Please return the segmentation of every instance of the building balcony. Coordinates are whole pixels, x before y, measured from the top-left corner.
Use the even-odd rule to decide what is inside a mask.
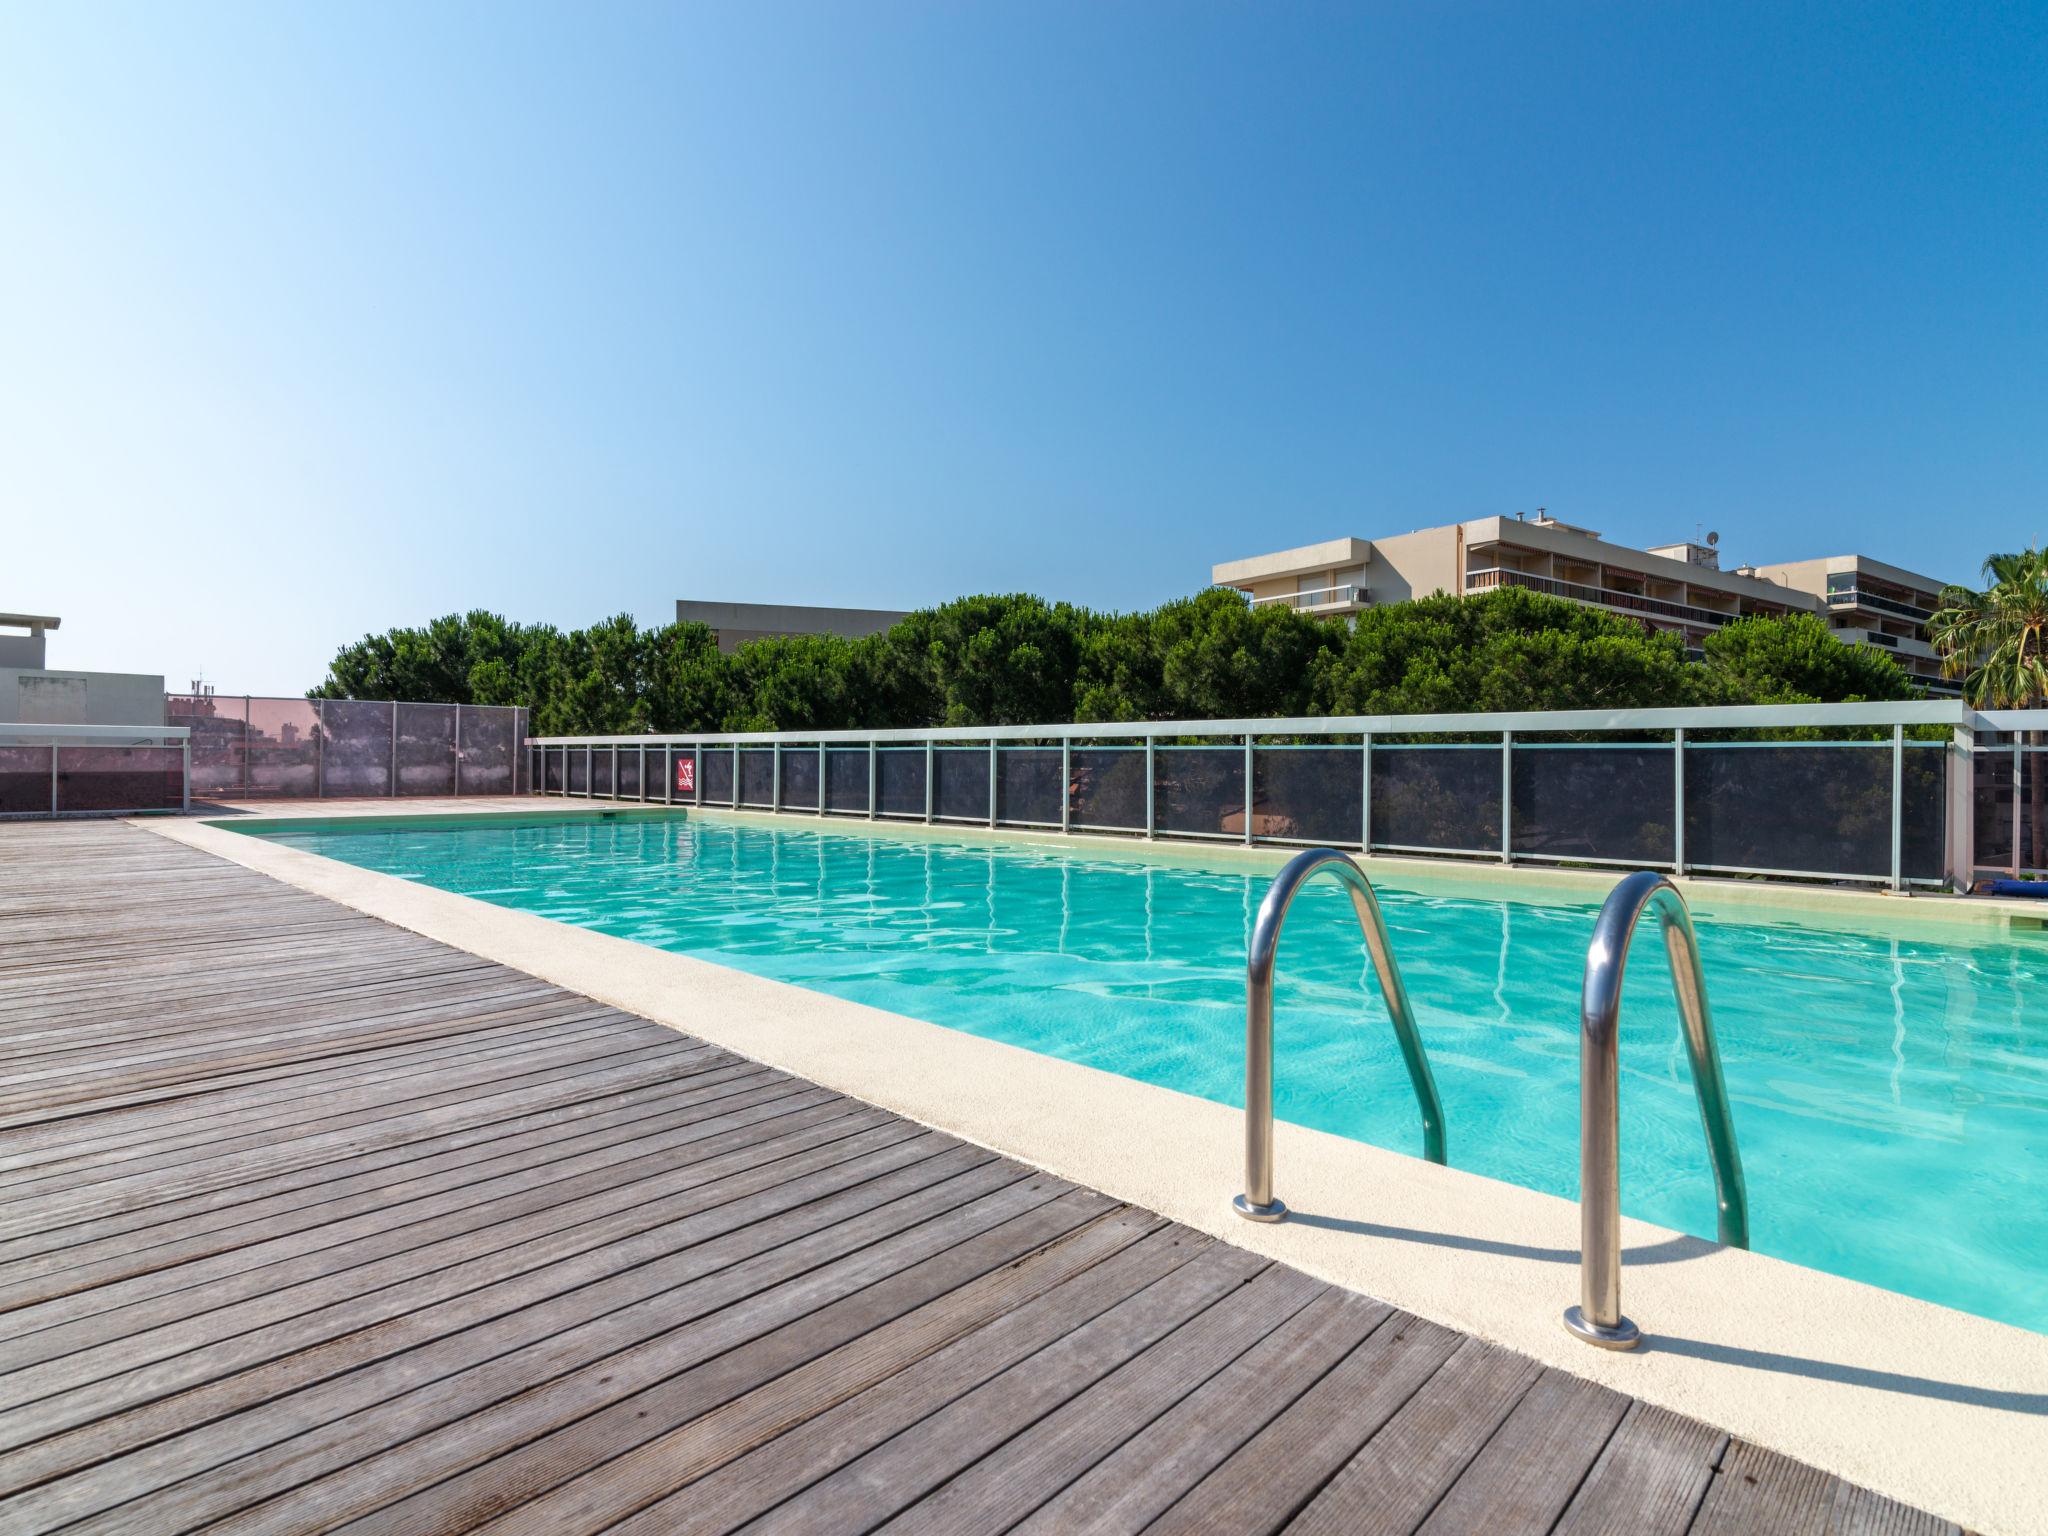
[[[1857,589],[1852,588],[1843,590],[1830,590],[1827,594],[1827,602],[1832,610],[1862,607],[1923,622],[1930,618],[1933,610]]]
[[[1490,568],[1466,572],[1466,592],[1483,592],[1506,586],[1518,586],[1583,603],[1631,613],[1640,613],[1682,622],[1720,627],[1743,615],[1613,589],[1548,578],[1506,568]]]
[[[1344,585],[1303,592],[1287,593],[1251,598],[1252,607],[1279,605],[1289,606],[1301,611],[1318,612],[1353,609],[1366,606],[1366,595],[1355,585]]]

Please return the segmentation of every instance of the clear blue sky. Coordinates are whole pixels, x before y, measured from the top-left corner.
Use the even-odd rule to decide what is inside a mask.
[[[1714,527],[1737,562],[1855,551],[1962,577],[1990,550],[2048,537],[2048,7],[2027,5],[925,3],[77,5],[12,0],[0,14],[0,608],[61,611],[54,664],[205,675],[226,691],[302,690],[343,640],[469,605],[570,625],[622,610],[663,620],[677,595],[910,607],[970,591],[1025,589],[1105,607],[1143,606],[1202,586],[1212,560],[1342,534],[1370,535],[1539,505],[1628,541],[1665,541]]]

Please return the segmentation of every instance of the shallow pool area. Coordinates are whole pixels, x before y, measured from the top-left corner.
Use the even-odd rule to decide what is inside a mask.
[[[357,865],[796,984],[1225,1103],[1241,1102],[1245,940],[1270,872],[1191,868],[1069,847],[909,839],[815,826],[764,827],[709,817],[342,826],[249,825],[239,829]],[[2048,943],[1878,938],[1788,923],[1700,921],[1701,941],[1747,1175],[1757,1250],[2045,1332],[2048,1306],[2039,1283],[2048,1241]],[[1568,1197],[1577,1189],[1577,992],[1593,906],[1449,897],[1383,885],[1383,901],[1444,1100],[1452,1166]],[[1282,943],[1277,1018],[1278,1111],[1282,1118],[1398,1150],[1419,1151],[1414,1104],[1345,898],[1330,884],[1303,893]],[[1622,1194],[1627,1213],[1710,1237],[1713,1193],[1660,947],[1646,932],[1630,976],[1622,1046]]]

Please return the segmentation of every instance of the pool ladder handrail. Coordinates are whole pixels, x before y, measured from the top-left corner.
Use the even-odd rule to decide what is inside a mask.
[[[1622,990],[1630,940],[1642,914],[1653,910],[1660,920],[1716,1187],[1719,1237],[1722,1244],[1747,1249],[1749,1242],[1746,1190],[1731,1112],[1714,1034],[1698,944],[1686,901],[1670,879],[1651,870],[1626,875],[1603,904],[1587,954],[1581,1001],[1581,1303],[1565,1310],[1565,1326],[1584,1341],[1607,1349],[1632,1349],[1640,1340],[1639,1328],[1620,1311],[1620,1267],[1618,1139],[1618,1037]]]
[[[1332,848],[1312,848],[1296,856],[1278,874],[1260,906],[1250,942],[1247,965],[1246,1138],[1245,1192],[1233,1198],[1233,1207],[1244,1219],[1277,1222],[1286,1216],[1286,1205],[1273,1196],[1273,1047],[1272,1000],[1277,943],[1289,908],[1298,891],[1314,873],[1327,867],[1346,887],[1366,942],[1422,1116],[1426,1157],[1434,1163],[1445,1163],[1444,1123],[1441,1104],[1373,887],[1351,856]]]

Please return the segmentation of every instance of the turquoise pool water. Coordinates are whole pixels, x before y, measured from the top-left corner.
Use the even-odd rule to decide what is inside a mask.
[[[666,818],[503,823],[239,828],[328,857],[720,963],[1215,1100],[1241,1104],[1244,962],[1250,922],[1271,876],[1173,867],[1021,845],[976,846]],[[1748,1182],[1755,1249],[2048,1333],[2048,940],[1975,945],[1871,937],[1808,926],[1700,922],[1701,943]],[[1577,1194],[1577,996],[1593,907],[1468,900],[1384,887],[1382,898],[1445,1105],[1451,1165],[1567,1197]],[[1419,1155],[1416,1111],[1348,904],[1336,884],[1317,882],[1300,896],[1282,943],[1276,1004],[1278,1112],[1285,1119]],[[1628,978],[1622,1045],[1622,1205],[1629,1214],[1711,1238],[1712,1188],[1659,940],[1646,926]]]

